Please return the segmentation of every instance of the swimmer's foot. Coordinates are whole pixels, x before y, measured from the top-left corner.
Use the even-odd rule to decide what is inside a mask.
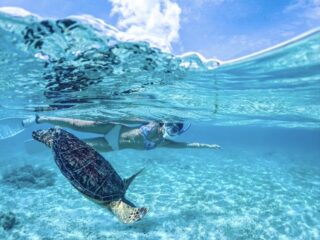
[[[25,119],[22,121],[22,125],[23,127],[27,127],[32,125],[36,123],[39,123],[39,115],[34,115],[36,116],[33,116],[29,118]]]

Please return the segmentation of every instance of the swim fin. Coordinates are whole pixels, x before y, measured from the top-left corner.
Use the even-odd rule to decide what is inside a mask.
[[[0,119],[0,140],[6,139],[14,136],[20,133],[25,129],[22,124],[23,118],[2,118],[4,119]]]

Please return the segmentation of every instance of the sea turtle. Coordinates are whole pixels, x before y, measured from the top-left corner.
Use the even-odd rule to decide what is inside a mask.
[[[51,128],[47,130],[37,130],[32,133],[32,137],[36,140],[45,144],[53,150],[55,161],[63,175],[69,180],[72,185],[86,197],[108,209],[123,223],[133,223],[141,219],[146,214],[147,210],[145,207],[138,208],[129,201],[125,199],[125,193],[130,184],[133,180],[142,170],[127,179],[122,179],[108,161],[103,158],[100,154],[87,144],[68,132],[60,128]]]

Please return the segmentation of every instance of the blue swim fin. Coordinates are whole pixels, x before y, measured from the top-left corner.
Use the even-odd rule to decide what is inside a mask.
[[[22,124],[23,118],[3,118],[5,119],[0,119],[0,140],[1,140],[12,137],[20,133],[25,129]]]

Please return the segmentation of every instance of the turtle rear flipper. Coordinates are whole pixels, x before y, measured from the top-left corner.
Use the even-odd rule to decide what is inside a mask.
[[[127,190],[129,186],[136,177],[137,176],[142,172],[144,171],[144,168],[142,168],[142,169],[130,177],[126,179],[124,179],[125,190],[126,188]],[[124,201],[129,201],[127,200],[126,200]]]
[[[127,200],[123,200],[119,199],[121,200],[114,201],[108,204],[108,206],[113,214],[122,222],[128,224],[129,224],[133,223],[142,219],[147,212],[147,208],[144,207],[140,208],[135,207],[135,206],[128,201]]]

